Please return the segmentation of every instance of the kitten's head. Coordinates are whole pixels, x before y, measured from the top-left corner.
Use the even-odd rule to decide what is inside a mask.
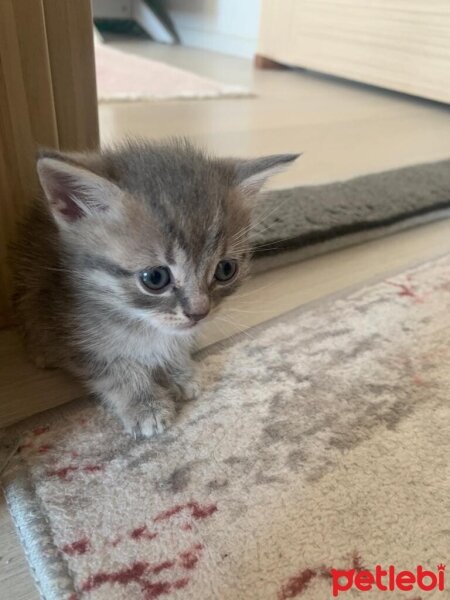
[[[131,142],[117,148],[91,154],[61,154],[53,151],[43,152],[38,160],[37,169],[48,206],[59,231],[65,268],[71,273],[80,297],[94,306],[144,321],[167,331],[190,333],[224,298],[235,291],[248,272],[250,253],[248,235],[254,198],[268,177],[281,170],[299,155],[280,155],[244,160],[210,158],[183,140],[165,143]]]

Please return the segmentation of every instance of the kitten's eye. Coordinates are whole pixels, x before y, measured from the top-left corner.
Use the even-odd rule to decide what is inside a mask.
[[[238,268],[237,261],[233,259],[226,259],[219,262],[216,268],[214,276],[217,281],[221,282],[225,282],[229,281],[234,277],[237,272]]]
[[[171,282],[171,273],[168,267],[160,266],[158,267],[154,267],[148,268],[140,272],[139,275],[140,280],[147,289],[151,291],[161,291],[168,286]]]

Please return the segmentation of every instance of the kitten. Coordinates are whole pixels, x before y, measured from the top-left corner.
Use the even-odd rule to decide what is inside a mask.
[[[268,177],[296,159],[298,155],[280,155],[244,160],[210,158],[187,142],[177,140],[163,143],[130,141],[121,146],[96,153],[65,154],[54,151],[43,151],[36,164],[43,195],[33,205],[22,227],[15,255],[15,307],[29,353],[39,366],[61,367],[75,374],[116,412],[126,431],[134,435],[151,436],[162,431],[172,423],[175,415],[174,398],[192,399],[199,393],[190,356],[198,326],[225,297],[234,293],[248,272],[250,255],[248,236],[253,198]]]

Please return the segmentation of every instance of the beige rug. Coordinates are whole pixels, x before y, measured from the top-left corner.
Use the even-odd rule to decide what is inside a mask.
[[[244,97],[252,95],[248,89],[238,86],[234,86],[218,82],[163,63],[120,51],[103,44],[95,44],[95,53],[98,102],[114,102],[174,99],[200,99],[226,97]]]
[[[123,434],[116,421],[97,405],[86,400],[41,415],[6,432],[6,454],[19,444],[3,478],[7,500],[38,586],[45,600],[152,600],[156,598],[208,600],[326,600],[334,597],[417,600],[449,598],[449,588],[443,568],[450,554],[450,255],[360,289],[296,310],[223,344],[203,351],[200,362],[205,381],[201,399],[182,408],[177,425],[159,440],[136,442]],[[379,583],[393,590],[382,591],[374,581],[378,568],[389,572]],[[345,570],[340,578],[332,569]]]

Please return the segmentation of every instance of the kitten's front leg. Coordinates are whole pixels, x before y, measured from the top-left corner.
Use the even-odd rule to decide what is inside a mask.
[[[115,411],[122,422],[125,430],[136,438],[145,437],[152,437],[162,433],[171,426],[175,418],[176,411],[173,399],[169,394],[167,390],[156,384],[152,384],[151,388],[144,392],[136,393],[126,398],[122,395],[116,403],[115,398],[109,395],[108,399],[109,403],[114,405]]]
[[[200,379],[196,370],[194,361],[188,355],[183,361],[171,366],[168,372],[170,383],[175,386],[177,394],[177,399],[188,401],[194,400],[199,396],[201,389]]]
[[[117,360],[102,369],[101,375],[91,379],[91,386],[114,411],[122,422],[125,430],[136,438],[141,436],[150,437],[164,432],[173,422],[176,414],[174,401],[169,391],[155,381],[152,371],[138,364],[121,360]]]

